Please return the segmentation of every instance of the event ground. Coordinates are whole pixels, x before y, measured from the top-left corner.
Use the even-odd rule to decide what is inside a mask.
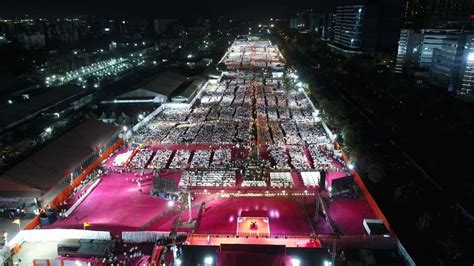
[[[123,231],[147,230],[168,231],[172,228],[173,224],[179,213],[178,205],[171,207],[167,206],[168,200],[150,196],[149,193],[152,183],[150,175],[144,176],[141,184],[142,194],[138,190],[137,184],[131,180],[138,178],[133,174],[129,173],[111,173],[102,177],[101,182],[68,218],[59,220],[53,224],[42,228],[60,228],[81,229],[85,221],[93,225],[88,230],[110,230],[115,236]],[[220,198],[220,192],[214,194],[202,195],[195,195],[192,212],[192,219],[197,219],[200,203],[207,200],[206,207],[195,233],[204,234],[235,234],[237,225],[236,221],[241,211],[258,210],[266,210],[270,221],[270,235],[307,235],[313,232],[317,234],[331,234],[331,227],[322,217],[316,225],[310,218],[314,218],[315,206],[315,199],[311,196],[297,196],[298,201],[281,197],[244,197]],[[330,217],[341,232],[346,235],[361,235],[365,233],[362,224],[363,218],[376,218],[365,199],[337,199],[328,205]],[[188,211],[184,211],[181,220],[184,221],[188,220]],[[147,224],[147,228],[141,228]]]

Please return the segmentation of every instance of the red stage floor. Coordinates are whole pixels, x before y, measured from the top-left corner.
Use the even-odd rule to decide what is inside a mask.
[[[270,236],[270,229],[268,217],[239,217],[237,220],[237,230],[236,234],[240,236],[260,236],[258,237]],[[252,226],[252,223],[256,224],[254,225],[256,226]]]
[[[225,198],[212,201],[207,204],[196,233],[209,234],[227,234],[236,235],[236,221],[242,211],[259,210],[263,210],[267,211],[270,223],[270,235],[308,235],[312,233],[308,219],[305,215],[300,204],[292,200],[283,198],[250,197],[252,198]]]

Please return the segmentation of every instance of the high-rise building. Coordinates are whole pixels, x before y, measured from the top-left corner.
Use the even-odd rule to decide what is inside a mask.
[[[450,41],[459,42],[459,36],[462,31],[454,29],[450,30],[432,29],[423,29],[419,30],[409,29],[402,29],[400,33],[400,39],[398,45],[398,50],[395,71],[399,73],[404,72],[413,73],[421,68],[427,71],[431,67],[434,49],[441,49],[444,41]]]
[[[449,91],[464,95],[473,93],[474,85],[474,33],[467,31],[456,29],[402,29],[401,31],[396,66],[395,71],[399,73],[404,72],[415,76],[415,81],[418,85],[431,84]]]
[[[324,13],[319,13],[315,15],[315,27],[314,32],[316,36],[322,39],[329,40],[333,40],[334,35],[334,31],[335,15],[333,12],[326,12]]]
[[[0,46],[2,46],[6,44],[7,44],[7,38],[3,35],[0,34]]]
[[[176,19],[163,18],[161,19],[154,19],[153,22],[153,28],[155,33],[158,34],[162,34],[166,32],[171,24],[175,23],[178,20]]]
[[[472,0],[405,0],[403,11],[404,23],[406,28],[457,28],[469,25],[471,17],[472,7],[473,3]]]
[[[298,27],[298,22],[297,18],[290,18],[289,22],[290,24],[290,29],[297,29]]]
[[[311,10],[305,10],[299,13],[298,13],[297,17],[298,29],[303,32],[308,32],[313,33],[315,30],[315,24],[316,22],[315,17],[315,13]]]
[[[289,22],[290,22],[290,29],[296,29],[300,32],[309,33],[313,33],[315,32],[316,22],[316,14],[312,11],[314,10],[304,10],[300,12],[299,12],[295,18],[291,18]]]
[[[457,91],[459,95],[472,95],[474,92],[474,35],[470,35],[466,37],[466,42],[463,57],[463,62],[460,73],[461,82],[459,90]]]
[[[443,39],[440,47],[433,49],[429,79],[431,83],[439,87],[446,88],[450,91],[456,91],[460,89],[461,81],[460,74],[464,59],[464,53],[467,35],[461,34],[454,38]]]
[[[334,44],[342,48],[343,49],[354,50],[354,52],[358,52],[362,47],[362,42],[363,36],[362,36],[364,24],[369,24],[365,21],[367,20],[365,6],[361,5],[353,5],[351,6],[341,6],[337,7],[336,11],[334,33]],[[364,44],[366,48],[373,47],[369,43],[364,40]],[[365,30],[366,34],[368,32],[366,28]],[[366,41],[370,41],[371,37]]]
[[[357,54],[379,52],[385,51],[391,52],[396,50],[396,46],[399,36],[400,6],[397,1],[388,0],[382,4],[377,2],[369,2],[365,5],[358,5],[338,6],[336,9],[334,24],[334,40],[329,46],[335,51],[347,56],[351,56]]]
[[[18,35],[18,41],[23,48],[28,49],[38,49],[44,47],[46,44],[45,40],[45,36],[43,33],[37,32],[33,32],[35,33],[22,33]]]

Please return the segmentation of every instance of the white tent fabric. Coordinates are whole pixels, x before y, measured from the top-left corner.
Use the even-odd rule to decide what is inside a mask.
[[[24,242],[56,241],[60,241],[64,239],[92,239],[107,240],[111,240],[110,232],[104,231],[97,231],[74,229],[40,229],[36,230],[23,230],[19,233],[12,239],[8,242],[7,247],[11,249],[17,245],[20,245]]]
[[[8,247],[4,246],[5,247],[0,248],[0,265],[4,265],[4,264],[10,256],[11,254],[10,249]]]

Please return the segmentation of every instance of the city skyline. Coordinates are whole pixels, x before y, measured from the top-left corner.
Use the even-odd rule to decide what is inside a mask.
[[[354,0],[318,1],[298,0],[289,2],[284,0],[280,0],[272,1],[268,0],[255,2],[250,0],[238,1],[233,9],[229,10],[227,5],[218,0],[192,1],[165,1],[167,2],[156,1],[152,2],[144,0],[133,1],[133,5],[128,1],[123,0],[115,1],[108,0],[102,1],[61,1],[57,0],[49,1],[47,5],[42,1],[24,0],[18,1],[6,0],[0,3],[0,17],[21,17],[27,15],[35,17],[48,16],[78,16],[82,15],[105,16],[116,16],[141,18],[146,17],[171,17],[184,18],[189,17],[193,18],[211,16],[215,17],[220,16],[232,16],[237,18],[281,16],[288,16],[302,9],[319,8],[323,10],[328,10],[338,5],[350,4],[361,1]],[[28,11],[23,8],[23,5],[29,5]]]

